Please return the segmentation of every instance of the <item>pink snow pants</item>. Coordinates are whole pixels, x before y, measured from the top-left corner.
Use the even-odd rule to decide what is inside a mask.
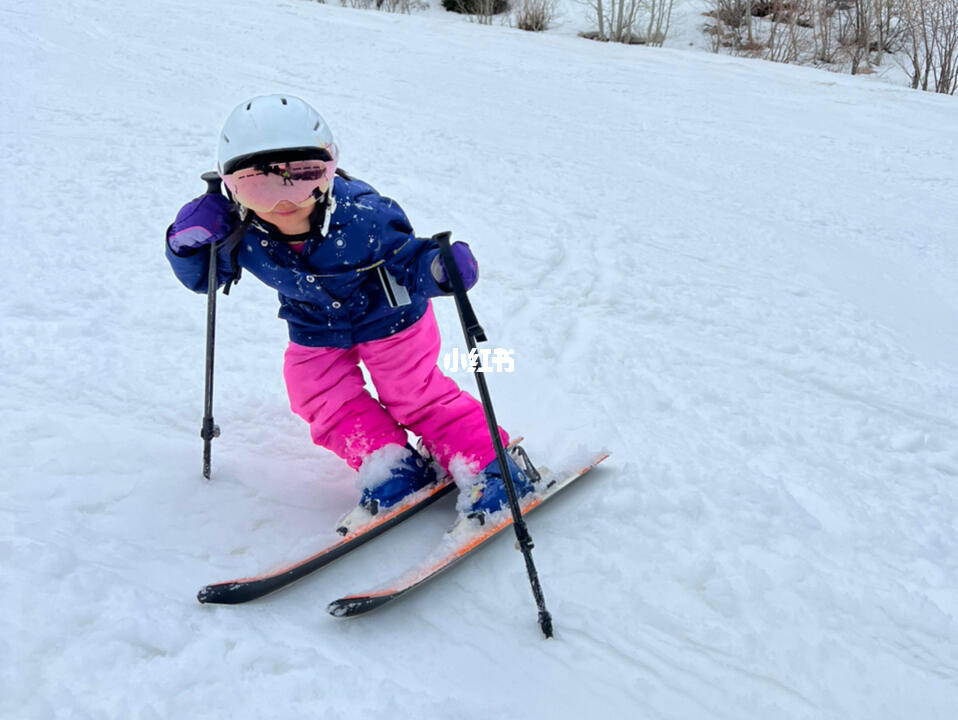
[[[407,442],[406,428],[422,438],[426,447],[447,470],[455,455],[460,455],[478,471],[496,458],[481,404],[440,371],[437,365],[440,348],[439,331],[431,304],[424,316],[408,328],[388,337],[358,344],[348,349],[304,346],[290,342],[285,355],[284,374],[292,411],[309,423],[312,440],[343,458],[357,470],[366,456],[387,444]],[[359,364],[364,363],[377,392],[378,401],[366,390]],[[500,428],[503,445],[508,443],[508,435]]]

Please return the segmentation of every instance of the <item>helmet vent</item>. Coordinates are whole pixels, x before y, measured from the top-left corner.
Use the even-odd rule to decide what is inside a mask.
[[[246,109],[248,112],[251,108],[251,104],[252,104],[251,102],[247,104]]]
[[[281,98],[281,101],[284,106],[287,105],[287,99],[285,98]]]
[[[229,138],[229,137],[224,134],[223,137],[223,138],[226,143],[230,143],[231,142]]]
[[[318,121],[314,124],[313,131],[316,131],[320,126],[320,122]]]

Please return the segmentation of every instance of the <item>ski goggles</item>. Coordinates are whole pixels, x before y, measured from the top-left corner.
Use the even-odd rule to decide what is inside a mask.
[[[313,203],[326,192],[333,180],[337,161],[333,158],[329,160],[312,159],[276,162],[241,169],[223,176],[224,182],[235,199],[244,206],[258,212],[270,212],[279,204],[285,201],[303,208]]]

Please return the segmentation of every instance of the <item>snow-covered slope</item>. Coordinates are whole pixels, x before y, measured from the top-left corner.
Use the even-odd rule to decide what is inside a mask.
[[[798,68],[483,27],[436,15],[394,16],[293,0],[39,1],[0,8],[0,228],[0,371],[0,718],[490,718],[949,718],[958,706],[958,249],[957,101]],[[323,612],[328,599],[397,574],[437,542],[454,511],[446,502],[326,571],[267,601],[240,607],[200,607],[193,596],[201,584],[256,572],[309,552],[332,537],[332,523],[359,495],[341,462],[310,444],[305,426],[288,411],[280,370],[285,334],[272,293],[248,276],[220,303],[213,482],[199,477],[205,299],[179,287],[162,256],[162,233],[181,203],[202,191],[219,124],[235,102],[271,90],[301,94],[319,106],[341,140],[344,167],[400,201],[422,236],[447,229],[473,245],[483,269],[473,300],[494,346],[515,349],[517,372],[490,377],[499,417],[542,463],[582,446],[611,448],[610,461],[530,519],[542,581],[558,629],[555,641],[541,640],[520,556],[505,538],[415,596],[358,621],[334,621]],[[449,300],[436,302],[447,350],[460,345],[456,312]]]

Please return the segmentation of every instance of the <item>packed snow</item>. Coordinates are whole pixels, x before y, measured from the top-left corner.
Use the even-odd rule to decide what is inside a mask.
[[[830,718],[953,718],[958,698],[958,100],[807,69],[676,50],[598,44],[560,33],[537,35],[436,13],[402,16],[294,0],[37,1],[0,7],[0,215],[2,230],[0,371],[0,717],[16,720],[231,718]],[[482,268],[472,299],[492,346],[514,350],[515,370],[487,376],[500,420],[542,465],[579,447],[611,450],[609,460],[529,517],[536,561],[557,637],[542,639],[521,556],[505,536],[417,593],[364,618],[337,621],[324,611],[327,601],[397,576],[436,546],[456,515],[451,497],[314,576],[249,606],[202,606],[194,598],[201,585],[260,572],[310,554],[336,538],[335,521],[359,499],[355,476],[339,459],[311,444],[306,426],[289,411],[280,368],[287,337],[273,292],[247,275],[219,305],[212,481],[200,475],[205,299],[180,287],[163,257],[163,233],[181,204],[203,191],[221,122],[237,101],[266,92],[296,93],[319,107],[340,141],[343,167],[401,203],[421,236],[445,230],[470,243]],[[435,301],[447,353],[464,346],[453,302]]]

